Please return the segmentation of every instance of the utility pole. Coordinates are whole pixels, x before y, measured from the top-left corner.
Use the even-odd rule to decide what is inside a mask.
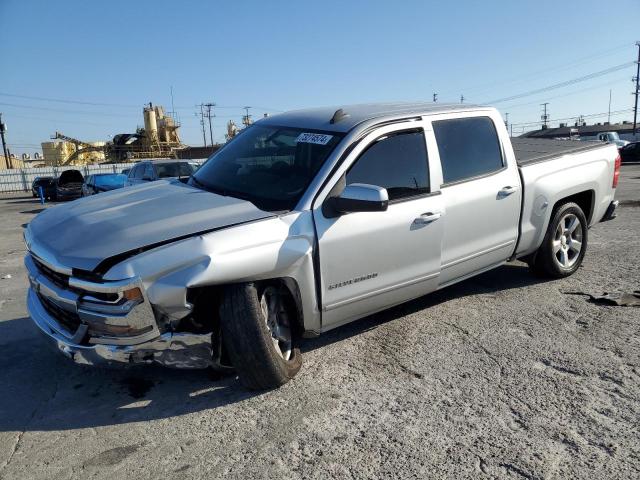
[[[637,65],[637,70],[635,78],[632,80],[635,80],[635,93],[634,91],[635,99],[634,112],[633,133],[634,139],[636,138],[637,126],[638,102],[638,98],[640,94],[640,83],[639,85],[640,77],[640,40],[635,44],[638,48],[638,58],[636,63]]]
[[[508,117],[509,119],[509,114],[507,111],[505,114],[506,119],[505,117],[505,126],[507,129],[508,131],[509,126]]]
[[[202,129],[203,139],[203,143],[205,147],[207,146],[204,117],[205,116],[204,111],[204,104],[199,104],[200,110],[200,115],[199,113],[200,119],[200,124]],[[195,113],[196,116],[198,116],[198,113]]]
[[[465,98],[464,95],[461,94],[460,98],[460,102],[461,104],[464,103]]]
[[[210,138],[211,144],[213,147],[214,143],[211,119],[213,115],[214,118],[216,114],[212,114],[212,107],[216,106],[216,104],[214,103],[207,103],[203,105],[207,108],[205,115],[208,119]]]
[[[7,151],[5,137],[6,127],[5,125],[2,121],[2,113],[0,113],[0,134],[2,142],[3,151],[7,168],[11,168],[11,160]]]
[[[246,106],[244,107],[243,107],[246,113],[243,119],[242,123],[247,127],[250,125],[251,125],[251,116],[249,113],[250,106]]]
[[[546,102],[542,104],[540,104],[543,108],[543,115],[541,116],[542,124],[542,129],[546,129],[548,128],[548,124],[549,116],[547,113],[547,106],[550,102]]]
[[[610,124],[611,106],[612,93],[612,89],[610,89],[609,94],[608,114],[608,118],[607,123]]]
[[[437,98],[438,94],[437,93],[433,93],[433,102],[435,103],[437,102]]]

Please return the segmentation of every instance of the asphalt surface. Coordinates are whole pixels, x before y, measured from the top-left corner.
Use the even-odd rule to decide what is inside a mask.
[[[0,478],[366,478],[640,478],[640,308],[598,305],[586,295],[640,291],[640,166],[624,166],[618,196],[622,203],[617,220],[595,226],[589,233],[589,248],[583,267],[570,279],[543,282],[531,276],[523,264],[516,262],[444,290],[336,330],[304,344],[304,365],[298,376],[283,388],[263,393],[247,392],[234,377],[217,378],[204,372],[182,372],[153,367],[127,370],[99,370],[75,366],[48,348],[27,317],[24,300],[28,282],[22,265],[22,228],[44,207],[22,194],[0,199]]]

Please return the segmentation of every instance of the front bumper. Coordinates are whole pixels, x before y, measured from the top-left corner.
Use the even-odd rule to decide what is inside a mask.
[[[82,190],[64,190],[58,189],[56,192],[56,196],[57,200],[72,200],[76,199],[81,198],[82,194]]]
[[[157,363],[168,367],[196,369],[210,367],[212,363],[212,351],[211,334],[173,333],[165,333],[152,340],[136,345],[109,345],[101,344],[87,345],[76,343],[65,335],[64,330],[55,319],[47,312],[35,291],[30,287],[27,297],[27,307],[30,316],[39,330],[43,334],[54,349],[63,354],[78,364],[91,365],[124,365]]]
[[[58,351],[80,364],[94,365],[156,363],[175,368],[207,368],[213,364],[211,334],[177,333],[161,333],[157,326],[153,311],[140,280],[136,279],[98,283],[76,278],[64,267],[34,256],[32,252],[24,258],[30,284],[27,296],[27,306],[30,316],[38,328]],[[115,311],[105,311],[92,295],[126,290],[137,286],[143,293],[143,302]]]

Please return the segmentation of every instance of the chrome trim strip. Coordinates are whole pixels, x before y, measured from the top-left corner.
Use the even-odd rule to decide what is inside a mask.
[[[47,257],[45,257],[44,252],[40,252],[36,253],[33,249],[30,249],[29,252],[35,259],[44,265],[48,268],[55,272],[70,276],[72,275],[72,270],[69,268],[61,265]]]
[[[61,289],[40,272],[31,257],[27,255],[24,261],[30,283],[33,289],[39,292],[61,308],[73,312],[77,312],[77,301],[79,296],[72,291]]]
[[[136,277],[122,280],[99,283],[89,281],[81,279],[72,276],[69,280],[69,286],[90,292],[105,293],[116,293],[136,287],[140,287],[140,279]]]
[[[459,264],[461,263],[492,252],[511,245],[515,243],[515,239],[495,246],[475,253],[449,262],[446,264],[442,264],[441,269],[443,270]]]
[[[36,316],[39,320],[38,325],[43,330],[49,330],[50,334],[65,340],[65,341],[69,341],[74,338],[74,333],[67,331],[52,318],[44,308],[37,296],[37,293],[31,288],[29,288],[27,296],[27,308],[34,322]]]
[[[352,303],[366,299],[376,295],[386,293],[401,288],[432,279],[439,276],[440,272],[436,272],[398,284],[369,292],[347,299],[327,305],[323,309],[323,311],[327,311]]]

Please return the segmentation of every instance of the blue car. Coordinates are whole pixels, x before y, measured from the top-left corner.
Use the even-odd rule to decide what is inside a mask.
[[[122,174],[100,173],[102,174],[94,174],[87,176],[82,187],[82,195],[83,197],[124,187],[127,176]]]

